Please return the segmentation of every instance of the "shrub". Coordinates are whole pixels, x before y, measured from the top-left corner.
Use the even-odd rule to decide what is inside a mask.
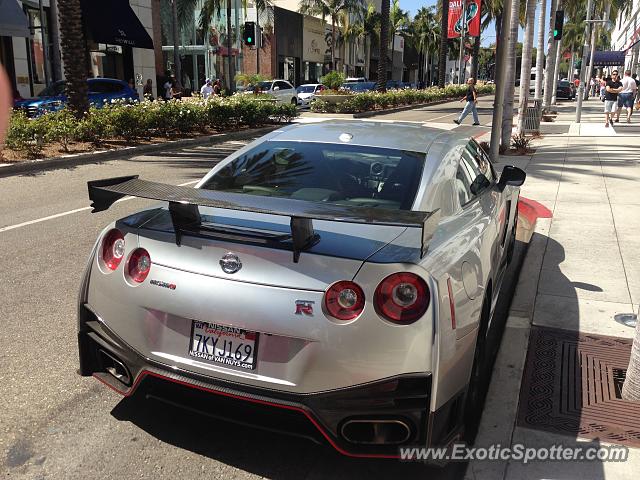
[[[30,158],[37,157],[41,152],[44,139],[41,131],[42,123],[37,123],[32,121],[22,112],[14,112],[11,117],[7,134],[5,145],[9,148],[25,153]]]
[[[47,113],[34,122],[41,122],[41,127],[44,133],[44,140],[47,142],[58,142],[62,145],[64,152],[69,152],[69,144],[76,139],[79,122],[69,110],[65,109],[55,112]]]
[[[346,78],[344,74],[336,71],[332,71],[321,77],[320,82],[323,84],[329,89],[334,90],[338,90],[344,83]]]
[[[511,147],[515,149],[521,153],[526,153],[531,143],[532,139],[525,136],[525,135],[521,133],[511,136]]]

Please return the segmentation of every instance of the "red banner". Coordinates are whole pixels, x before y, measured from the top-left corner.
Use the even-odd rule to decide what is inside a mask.
[[[465,21],[464,28],[465,36],[480,36],[480,26],[481,0],[466,0],[465,15]],[[464,0],[449,0],[448,27],[448,38],[460,38],[463,27],[463,22],[462,17]]]

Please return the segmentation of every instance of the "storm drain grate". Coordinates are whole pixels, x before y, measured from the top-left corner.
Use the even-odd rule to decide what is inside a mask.
[[[586,334],[557,329],[532,327],[519,401],[518,422],[520,426],[586,438],[638,447],[640,443],[640,403],[621,400],[621,391],[630,356],[632,340],[614,337]]]

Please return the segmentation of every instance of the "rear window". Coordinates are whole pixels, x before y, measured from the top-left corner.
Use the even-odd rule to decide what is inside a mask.
[[[378,208],[410,210],[414,201],[424,164],[425,154],[413,152],[353,145],[272,141],[263,143],[228,164],[207,181],[201,188],[220,191],[287,198],[310,201]]]
[[[107,94],[114,93],[120,93],[125,88],[121,83],[105,81],[95,80],[89,82],[89,89],[90,93],[103,93]]]

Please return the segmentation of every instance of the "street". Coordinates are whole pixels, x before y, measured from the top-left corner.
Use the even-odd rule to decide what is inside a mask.
[[[381,460],[356,460],[340,456],[328,447],[235,425],[229,425],[166,405],[135,398],[125,400],[92,378],[77,376],[76,299],[80,278],[88,254],[99,232],[108,223],[152,203],[136,199],[120,202],[104,213],[90,214],[86,182],[95,179],[135,174],[142,178],[180,185],[191,185],[219,160],[245,143],[236,141],[224,144],[106,162],[0,179],[3,201],[0,205],[0,262],[3,272],[0,283],[4,296],[0,309],[3,325],[0,349],[2,356],[0,409],[2,469],[10,478],[185,478],[189,477],[224,478],[383,478],[400,474],[405,478],[462,478],[466,463],[454,463],[443,469]],[[458,101],[438,106],[388,116],[397,119],[449,121],[460,108]],[[510,281],[500,301],[498,331],[504,319],[516,280]],[[479,101],[482,124],[489,122],[490,97]]]

